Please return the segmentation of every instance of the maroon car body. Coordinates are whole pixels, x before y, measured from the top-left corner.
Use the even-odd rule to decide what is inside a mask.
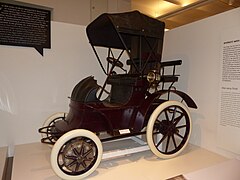
[[[80,81],[73,89],[70,99],[69,112],[60,117],[53,119],[45,126],[38,130],[44,135],[41,141],[44,143],[53,144],[60,138],[70,131],[77,129],[82,129],[90,131],[97,135],[102,142],[114,139],[137,135],[146,133],[146,127],[149,126],[149,136],[149,141],[153,141],[155,154],[159,152],[169,157],[182,149],[188,142],[191,130],[191,124],[189,114],[185,108],[181,103],[185,103],[187,107],[194,108],[198,108],[190,96],[183,92],[178,90],[173,86],[178,80],[180,75],[176,73],[176,67],[182,64],[182,60],[165,61],[161,63],[165,23],[142,14],[136,10],[132,12],[112,14],[104,13],[86,27],[87,35],[91,46],[103,71],[106,75],[106,81],[100,86],[93,76],[89,76]],[[79,152],[84,152],[83,145],[77,144],[82,140],[78,137],[63,142],[62,148],[58,150],[57,159],[61,159],[56,166],[67,175],[83,174],[94,166],[95,160],[87,165],[82,161],[89,161],[89,158],[79,161],[82,157]],[[97,146],[86,137],[85,143],[87,148],[96,153],[90,159],[94,159],[97,152]],[[98,52],[98,48],[106,48],[106,59],[102,60]],[[165,103],[171,100],[172,95],[181,99],[180,104],[173,101],[169,105]],[[159,142],[151,139],[155,134],[160,134],[162,137]],[[101,138],[100,133],[105,133],[110,136]],[[129,130],[125,134],[121,134],[120,131],[125,129]],[[123,72],[124,73],[117,73],[116,68]],[[107,92],[107,96],[103,99],[103,94]],[[168,147],[171,141],[173,148]],[[166,145],[160,145],[166,140]],[[80,171],[79,166],[85,167]],[[109,93],[106,87],[110,87]],[[152,120],[149,125],[150,116]],[[165,148],[160,150],[160,146]],[[69,157],[67,152],[72,155]],[[72,163],[68,164],[71,159]],[[160,107],[163,103],[164,107]],[[162,117],[158,119],[162,113]]]

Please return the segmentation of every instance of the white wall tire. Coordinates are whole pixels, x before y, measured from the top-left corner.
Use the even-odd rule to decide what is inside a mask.
[[[84,178],[93,173],[100,163],[102,157],[103,151],[102,145],[100,139],[93,133],[87,130],[82,129],[73,130],[68,132],[59,138],[55,144],[52,149],[51,156],[51,164],[52,168],[57,175],[58,176],[63,179],[71,180],[75,180]],[[91,142],[91,147],[90,145]]]
[[[190,114],[187,107],[180,102],[176,101],[166,101],[158,106],[153,112],[149,120],[147,127],[147,141],[150,148],[153,153],[157,156],[164,159],[171,158],[176,156],[182,152],[188,143],[190,136],[192,128],[191,119]],[[155,134],[158,133],[158,136]]]

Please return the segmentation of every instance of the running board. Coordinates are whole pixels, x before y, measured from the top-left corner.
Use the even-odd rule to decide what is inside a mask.
[[[102,160],[108,160],[114,158],[120,157],[132,154],[140,152],[147,151],[150,149],[146,142],[141,139],[137,137],[132,137],[121,140],[117,141],[118,140],[114,140],[111,142],[107,142],[109,143],[113,143],[126,140],[131,140],[135,142],[135,144],[138,144],[138,147],[132,147],[124,149],[116,149],[107,151],[103,153]],[[104,147],[104,142],[103,145]],[[130,146],[130,143],[129,144]]]

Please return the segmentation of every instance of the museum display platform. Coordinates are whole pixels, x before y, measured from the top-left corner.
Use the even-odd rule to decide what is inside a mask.
[[[213,166],[198,170],[184,175],[184,177],[188,180],[208,180],[206,179],[213,180],[239,180],[240,178],[240,170],[239,172],[240,166],[240,160],[236,159],[230,159],[232,160],[225,161],[221,163],[217,164]]]
[[[164,160],[157,157],[149,150],[145,149],[143,152],[126,155],[113,158],[109,158],[102,160],[99,166],[94,173],[90,175],[87,179],[94,179],[101,180],[112,179],[116,180],[121,179],[153,180],[157,179],[161,180],[170,178],[181,174],[185,174],[216,165],[229,160],[224,157],[193,145],[188,145],[181,155],[177,156],[176,158]],[[50,157],[51,149],[48,145],[39,143],[33,143],[29,144],[19,145],[15,146],[15,152],[12,173],[12,180],[17,180],[26,179],[26,177],[30,177],[35,180],[55,180],[59,179],[54,173],[51,168],[50,161]],[[124,148],[131,146],[132,143],[127,142],[130,140],[123,140],[104,144],[103,143],[104,153],[109,153],[123,150]],[[119,147],[117,151],[115,147]]]
[[[2,178],[4,173],[4,169],[7,156],[7,147],[1,147],[0,150],[0,177]]]

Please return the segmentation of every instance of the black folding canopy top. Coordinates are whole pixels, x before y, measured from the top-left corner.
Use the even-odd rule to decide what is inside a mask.
[[[161,57],[163,44],[164,30],[165,26],[164,22],[158,20],[150,17],[143,14],[138,11],[131,11],[133,12],[117,13],[112,14],[106,13],[101,15],[88,25],[86,30],[89,41],[94,50],[94,51],[103,70],[106,73],[94,47],[96,46],[105,47],[109,49],[109,54],[113,54],[110,49],[119,49],[123,51],[126,51],[129,57],[126,64],[131,66],[130,73],[137,73],[146,74],[149,68],[157,67],[161,61]],[[121,55],[120,56],[116,59],[120,59]]]
[[[164,29],[165,23],[155,19],[147,16],[143,14],[138,11],[131,11],[133,12],[119,13],[111,14],[105,13],[101,15],[91,23],[87,26],[87,34],[90,44],[94,46],[98,46],[109,47],[118,49],[122,49],[131,48],[131,44],[132,40],[128,35],[135,36],[144,36],[150,38],[155,38],[163,42]],[[124,46],[123,42],[125,43],[126,47]]]

